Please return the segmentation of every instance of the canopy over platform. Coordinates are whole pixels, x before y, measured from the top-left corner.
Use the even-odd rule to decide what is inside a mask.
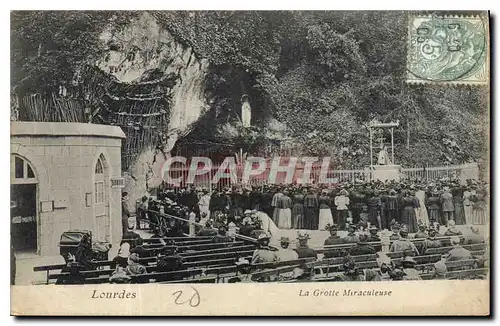
[[[399,120],[395,122],[383,123],[381,123],[377,121],[371,121],[368,126],[370,127],[368,128],[390,128],[399,127]]]

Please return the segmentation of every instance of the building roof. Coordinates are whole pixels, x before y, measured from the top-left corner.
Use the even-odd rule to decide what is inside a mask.
[[[98,124],[82,123],[50,122],[19,122],[11,122],[11,136],[89,136],[113,138],[126,138],[125,134],[120,127],[116,126],[102,125]]]

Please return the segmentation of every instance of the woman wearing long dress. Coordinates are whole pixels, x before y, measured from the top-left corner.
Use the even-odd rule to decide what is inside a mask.
[[[476,224],[483,225],[486,223],[486,219],[485,200],[485,195],[482,193],[478,191],[474,197],[473,198],[474,203],[473,208],[472,220],[472,224]]]
[[[293,196],[292,218],[292,224],[293,228],[298,229],[304,229],[305,227],[304,216],[304,207],[303,203],[304,199],[304,196],[300,191]]]
[[[464,192],[464,188],[457,184],[456,186],[451,189],[451,192],[453,196],[454,214],[455,221],[456,225],[462,225],[466,224],[465,214],[464,209],[463,196]]]
[[[473,224],[473,206],[474,204],[473,199],[476,195],[475,190],[468,190],[468,189],[463,192],[463,202],[464,208],[465,222],[468,226]]]
[[[421,221],[422,224],[425,225],[429,226],[429,219],[426,206],[425,205],[426,197],[425,192],[421,189],[420,189],[415,193],[415,197],[416,197],[418,201],[419,207],[415,209],[416,213],[417,221]]]
[[[318,223],[318,199],[316,195],[315,195],[311,189],[308,193],[304,198],[304,212],[305,228],[310,230],[317,229]]]
[[[272,219],[275,224],[279,224],[278,221],[278,206],[279,198],[284,195],[283,194],[279,188],[276,193],[274,195],[272,199],[271,206],[274,208],[273,213]]]
[[[332,213],[330,208],[331,204],[331,200],[327,193],[323,191],[323,194],[318,198],[319,206],[319,219],[318,230],[327,230],[324,228],[328,225],[333,225],[333,220]]]
[[[282,193],[284,194],[278,198],[276,209],[277,207],[278,228],[283,229],[290,229],[291,227],[291,215],[292,217],[291,211],[292,203],[291,198],[286,194],[288,193]]]
[[[407,225],[408,229],[408,233],[413,233],[417,232],[418,226],[415,210],[418,204],[418,200],[416,197],[412,196],[408,193],[402,199],[402,206],[403,208],[401,214],[401,224]]]
[[[382,228],[385,229],[390,230],[390,224],[393,220],[399,223],[400,221],[400,217],[398,213],[400,208],[399,205],[399,198],[396,191],[393,189],[391,189],[388,196],[386,198],[386,219],[387,223],[382,223]]]

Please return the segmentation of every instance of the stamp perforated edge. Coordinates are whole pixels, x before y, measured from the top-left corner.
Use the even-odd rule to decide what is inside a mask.
[[[473,86],[482,86],[490,84],[490,40],[489,12],[485,11],[484,13],[472,15],[466,14],[447,14],[441,15],[412,13],[408,14],[408,33],[407,46],[408,48],[411,34],[411,24],[414,18],[430,18],[434,17],[447,18],[474,19],[481,19],[485,28],[485,39],[486,43],[485,46],[487,51],[485,61],[481,70],[484,74],[486,78],[482,80],[470,79],[461,79],[445,81],[425,79],[414,75],[408,68],[409,62],[409,56],[407,52],[406,65],[406,78],[405,82],[410,85],[419,85],[430,84],[454,86],[468,85]]]

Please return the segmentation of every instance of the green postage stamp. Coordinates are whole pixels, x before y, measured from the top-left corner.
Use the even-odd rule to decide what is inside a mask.
[[[407,75],[407,82],[413,83],[434,82],[470,84],[480,84],[487,83],[489,79],[488,44],[488,33],[486,17],[475,16],[471,17],[455,16],[409,16],[409,25]]]

